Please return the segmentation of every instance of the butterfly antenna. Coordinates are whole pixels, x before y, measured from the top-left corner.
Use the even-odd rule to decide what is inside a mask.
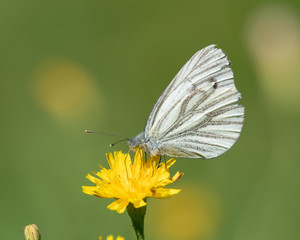
[[[116,144],[120,142],[122,142],[127,140],[129,139],[122,139],[118,141],[109,145],[111,147],[112,147]]]
[[[116,142],[109,145],[111,147],[112,147],[116,144],[123,141],[127,141],[130,140],[130,139],[124,136],[120,135],[107,133],[101,132],[97,132],[90,130],[85,130],[85,133],[94,133],[102,135],[112,136],[121,137],[122,139]]]
[[[130,139],[124,136],[116,134],[107,133],[101,132],[97,132],[90,130],[85,130],[85,133],[94,133],[102,135],[113,136],[120,137],[124,139],[122,140],[130,140]]]

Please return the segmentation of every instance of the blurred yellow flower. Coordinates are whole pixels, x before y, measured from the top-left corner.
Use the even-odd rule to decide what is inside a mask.
[[[168,198],[180,192],[180,189],[168,189],[163,187],[178,180],[183,174],[178,172],[171,178],[170,176],[169,169],[175,162],[175,159],[171,159],[164,163],[160,163],[160,156],[152,156],[148,159],[145,159],[143,150],[137,150],[134,157],[134,161],[132,161],[129,153],[125,154],[120,151],[114,152],[114,157],[111,153],[107,154],[107,159],[111,169],[101,168],[100,172],[95,173],[96,177],[89,174],[86,177],[91,181],[97,185],[93,187],[89,186],[83,186],[82,191],[87,194],[96,196],[102,198],[111,198],[118,199],[109,205],[108,204],[108,209],[115,210],[119,213],[123,213],[130,202],[136,208],[142,207],[146,205],[145,198],[149,197],[160,198]]]
[[[113,240],[113,235],[109,235],[106,239],[107,240]],[[126,239],[120,236],[117,236],[116,240],[124,240]],[[100,235],[99,240],[103,240],[101,236]]]
[[[151,214],[148,214],[148,218],[149,224],[153,227],[153,231],[151,233],[155,234],[156,239],[188,240],[192,240],[196,239],[200,240],[209,239],[214,239],[215,234],[217,234],[222,216],[222,206],[219,201],[219,199],[213,189],[208,186],[200,185],[196,185],[191,182],[186,182],[180,187],[184,188],[184,192],[175,198],[171,199],[167,202],[163,202],[159,204],[154,203],[151,207]]]
[[[67,120],[67,122],[78,120],[82,117],[87,117],[87,114],[91,114],[94,112],[94,108],[102,108],[101,102],[102,102],[101,94],[91,74],[81,65],[71,60],[56,58],[51,59],[47,59],[43,61],[37,66],[32,75],[33,80],[32,85],[33,92],[39,104],[47,111],[55,117],[61,120]]]
[[[270,3],[270,4],[262,6],[250,13],[245,30],[246,36],[246,40],[250,55],[252,56],[255,69],[262,91],[263,98],[266,99],[268,104],[274,108],[276,112],[284,111],[288,111],[292,113],[299,110],[300,98],[299,94],[300,90],[300,19],[297,12],[292,8],[280,3]]]

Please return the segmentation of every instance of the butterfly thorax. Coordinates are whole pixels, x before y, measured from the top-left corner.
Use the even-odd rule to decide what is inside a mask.
[[[131,150],[135,150],[139,148],[149,153],[154,156],[158,155],[162,155],[161,154],[157,146],[157,142],[152,138],[150,139],[145,137],[145,132],[142,132],[133,138],[128,141],[128,146],[129,146]]]

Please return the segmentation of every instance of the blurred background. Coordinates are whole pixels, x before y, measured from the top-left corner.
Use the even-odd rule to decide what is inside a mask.
[[[184,189],[179,195],[167,200],[149,199],[145,230],[147,239],[232,240],[300,239],[299,143],[300,101],[300,4],[298,0],[276,1],[240,1],[236,0],[220,1],[112,1],[94,0],[88,1],[70,0],[34,1],[10,0],[0,2],[0,75],[1,137],[0,184],[1,190],[0,219],[1,239],[23,239],[23,229],[26,224],[37,223],[44,239],[93,239],[111,234],[124,236],[127,240],[136,238],[127,213],[120,215],[105,208],[112,201],[82,194],[81,185],[93,185],[85,178],[86,174],[98,170],[99,163],[107,167],[105,153],[117,150],[129,151],[126,143],[120,143],[112,149],[108,145],[120,138],[99,135],[85,134],[84,130],[89,129],[119,134],[132,137],[142,131],[152,107],[167,85],[188,59],[198,50],[214,42],[227,53],[232,63],[236,85],[243,97],[240,103],[246,107],[245,123],[240,139],[229,152],[213,160],[178,159],[172,170],[184,172],[184,177],[170,187]]]

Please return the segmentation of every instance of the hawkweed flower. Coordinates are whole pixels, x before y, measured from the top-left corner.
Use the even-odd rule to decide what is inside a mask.
[[[136,208],[142,207],[146,205],[145,199],[148,197],[161,198],[168,198],[180,192],[180,189],[168,189],[163,187],[178,180],[183,174],[178,172],[171,178],[170,177],[169,168],[175,163],[176,159],[171,159],[164,163],[160,163],[160,156],[152,156],[148,159],[144,158],[143,150],[138,150],[135,154],[133,162],[129,154],[125,154],[120,151],[114,152],[114,156],[110,153],[106,155],[110,168],[110,169],[103,168],[100,164],[101,171],[94,174],[98,177],[88,174],[87,177],[90,181],[96,184],[96,186],[83,186],[82,191],[87,194],[96,196],[102,198],[111,198],[118,199],[109,205],[108,204],[108,209],[115,210],[119,213],[123,213],[130,202]]]
[[[109,235],[106,239],[107,240],[114,240],[113,235]],[[123,237],[119,236],[117,236],[116,240],[125,240]],[[99,240],[103,240],[104,239],[100,236],[99,235]]]
[[[86,176],[90,181],[96,184],[96,186],[83,186],[82,191],[87,194],[96,196],[102,198],[112,198],[116,200],[107,206],[109,210],[114,210],[122,214],[127,208],[128,213],[131,218],[138,239],[144,239],[144,234],[143,230],[144,222],[144,218],[146,211],[146,199],[149,197],[157,198],[161,199],[170,197],[180,192],[180,189],[163,188],[166,186],[178,180],[182,175],[182,173],[178,172],[172,177],[170,177],[169,168],[175,163],[176,159],[171,159],[166,162],[160,162],[160,156],[150,156],[147,160],[143,151],[138,149],[135,154],[133,161],[129,153],[126,154],[119,151],[114,152],[114,155],[110,153],[106,155],[110,168],[109,170],[100,165],[101,170],[99,172],[95,173],[96,177],[89,174]]]

